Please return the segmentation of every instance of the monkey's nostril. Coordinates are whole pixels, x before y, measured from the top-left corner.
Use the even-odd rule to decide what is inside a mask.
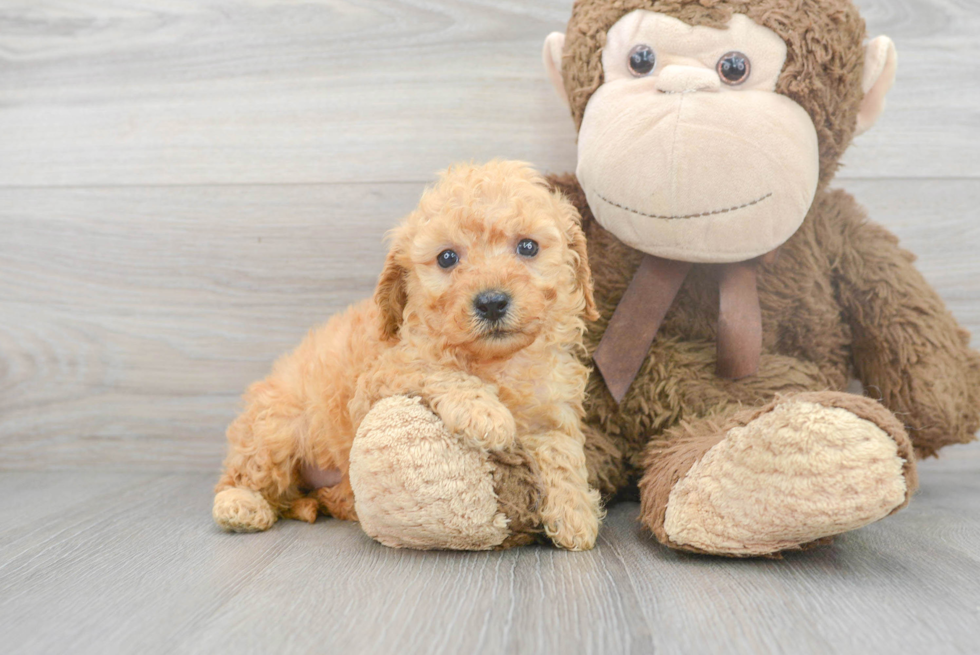
[[[479,317],[488,321],[494,322],[498,321],[506,314],[510,300],[510,296],[504,292],[498,291],[484,291],[477,295],[474,301],[474,308]]]

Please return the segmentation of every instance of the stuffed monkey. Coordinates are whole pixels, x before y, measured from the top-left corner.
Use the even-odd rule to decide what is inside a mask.
[[[638,490],[642,522],[662,544],[677,549],[731,556],[771,555],[812,545],[882,518],[905,506],[916,486],[915,457],[931,456],[944,445],[971,441],[980,423],[980,355],[969,348],[969,338],[888,231],[870,222],[851,195],[828,187],[851,138],[876,122],[896,72],[896,49],[886,36],[865,43],[865,25],[850,0],[576,0],[566,34],[550,34],[544,45],[545,68],[578,127],[577,175],[554,176],[551,183],[576,204],[583,218],[601,318],[589,326],[588,343],[595,365],[588,387],[586,429],[592,482],[608,498]],[[535,510],[541,494],[532,465],[521,453],[486,453],[464,449],[428,410],[407,399],[389,399],[369,413],[352,448],[350,477],[364,530],[385,544],[423,548],[491,548],[522,544],[537,537]],[[852,375],[861,381],[870,398],[845,392]],[[480,492],[464,507],[455,499],[463,488]]]

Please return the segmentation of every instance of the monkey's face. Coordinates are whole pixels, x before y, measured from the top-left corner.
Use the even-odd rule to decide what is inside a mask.
[[[690,26],[673,17],[639,9],[622,17],[608,32],[602,58],[604,81],[587,103],[580,130],[577,175],[598,221],[631,247],[662,257],[693,262],[729,262],[750,259],[778,247],[797,230],[810,206],[818,183],[820,162],[817,135],[810,116],[798,103],[774,91],[786,58],[786,44],[775,33],[740,14],[734,15],[726,30]]]

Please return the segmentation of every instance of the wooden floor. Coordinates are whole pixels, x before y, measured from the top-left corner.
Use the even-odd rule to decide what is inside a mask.
[[[283,523],[267,534],[239,537],[222,534],[209,521],[210,492],[224,448],[222,432],[237,410],[239,394],[313,325],[371,291],[384,255],[382,234],[411,209],[434,172],[457,160],[519,157],[552,172],[575,170],[575,136],[571,121],[545,80],[539,60],[542,39],[567,21],[572,0],[5,0],[0,3],[0,653],[340,652],[713,653],[980,653],[980,445],[958,448],[923,466],[922,489],[909,509],[820,550],[773,561],[728,561],[666,552],[637,528],[635,504],[615,506],[594,552],[573,555],[542,547],[487,554],[411,553],[384,549],[345,522]],[[879,125],[853,143],[834,185],[846,188],[920,257],[918,265],[967,328],[980,331],[980,90],[975,81],[980,52],[980,11],[975,0],[859,0],[871,34],[888,33],[901,53],[897,83]]]
[[[210,522],[210,491],[214,476],[200,473],[13,472],[0,476],[0,650],[5,653],[446,653],[794,653],[976,653],[980,611],[980,447],[961,447],[953,460],[923,465],[923,488],[907,511],[841,538],[834,545],[776,560],[723,560],[682,554],[659,547],[637,524],[638,505],[626,502],[613,508],[595,551],[575,554],[540,546],[499,553],[417,552],[388,549],[368,539],[355,524],[322,518],[315,526],[288,520],[258,535],[225,535]]]

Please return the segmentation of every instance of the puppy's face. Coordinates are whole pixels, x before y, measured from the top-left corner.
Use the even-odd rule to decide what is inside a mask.
[[[575,326],[583,313],[594,313],[584,239],[574,207],[545,188],[542,178],[525,165],[515,162],[492,162],[484,166],[459,166],[445,173],[436,186],[425,193],[418,208],[396,232],[393,247],[376,295],[389,337],[406,328],[420,332],[448,346],[481,358],[503,358],[533,343],[539,336]]]

